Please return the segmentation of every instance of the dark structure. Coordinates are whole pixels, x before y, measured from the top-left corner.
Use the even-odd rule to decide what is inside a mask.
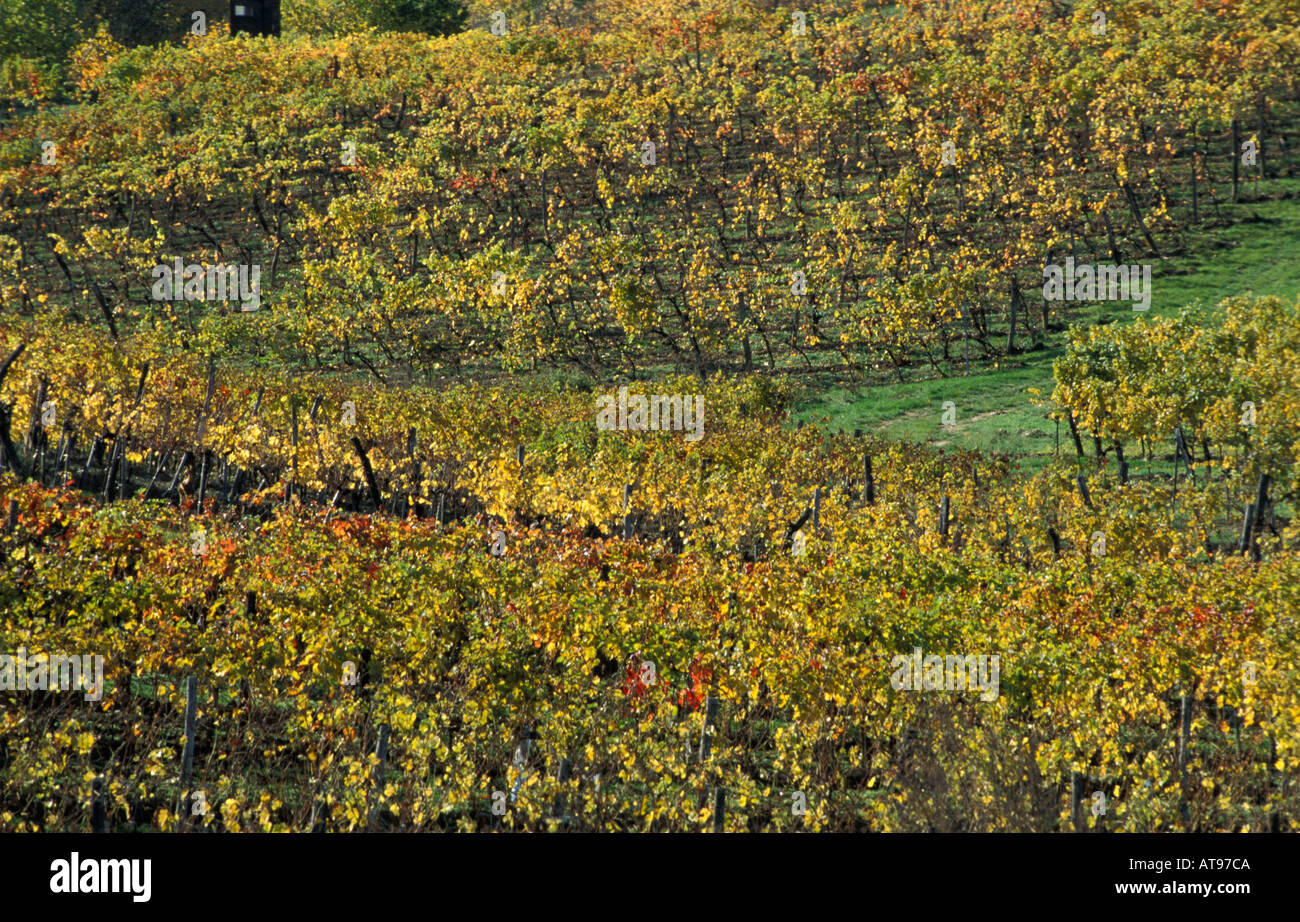
[[[230,8],[230,29],[232,35],[243,33],[264,36],[280,36],[280,0],[232,0]]]

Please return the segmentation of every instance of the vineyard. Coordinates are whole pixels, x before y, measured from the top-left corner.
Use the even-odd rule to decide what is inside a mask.
[[[288,9],[281,39],[211,34],[128,49],[104,29],[72,50],[62,90],[38,82],[0,113],[0,831],[1294,832],[1300,803],[1300,297],[1241,296],[1174,316],[1046,299],[1043,267],[1069,260],[1157,265],[1157,279],[1254,203],[1294,199],[1300,147],[1300,16],[1281,0],[1128,0],[1116,3],[813,3],[796,10],[748,2],[540,3],[469,5],[465,31],[441,37],[309,25],[320,0]],[[825,379],[869,384],[1003,365],[1040,349],[1052,357],[1052,385],[1023,398],[1065,428],[1065,450],[1039,471],[1012,453],[955,452],[792,418]],[[621,387],[697,397],[703,436],[597,425],[597,399]],[[69,691],[10,662],[18,655],[100,655],[103,674]],[[226,266],[259,269],[253,301],[237,272],[222,300],[198,282]]]
[[[533,25],[498,36],[481,27],[440,39],[363,35],[273,42],[219,37],[127,51],[102,34],[75,50],[72,71],[78,103],[13,121],[0,136],[0,296],[28,316],[149,332],[172,346],[312,369],[349,369],[378,379],[431,380],[449,374],[562,367],[597,375],[669,366],[685,372],[759,368],[879,376],[912,366],[943,369],[962,348],[990,360],[1042,342],[1070,323],[1069,304],[1041,299],[1042,266],[1065,257],[1162,262],[1186,250],[1188,229],[1223,220],[1231,202],[1275,193],[1296,168],[1300,41],[1288,3],[1167,1],[1112,4],[1097,35],[1093,5],[965,3],[879,9],[841,4],[808,7],[800,34],[786,11],[731,4],[609,3],[584,7],[585,26]],[[195,299],[159,301],[151,270],[179,259],[191,265],[258,264],[264,288],[259,311]],[[1243,143],[1259,153],[1251,167],[1241,165]]]
[[[228,829],[779,829],[976,830],[1061,828],[1084,787],[1112,798],[1107,829],[1288,829],[1294,815],[1297,732],[1295,533],[1267,499],[1238,544],[1237,513],[1280,430],[1285,397],[1257,390],[1256,429],[1202,427],[1215,455],[1165,482],[1123,481],[1108,459],[1077,480],[1063,467],[1025,480],[1002,462],[780,427],[784,394],[760,383],[708,385],[709,437],[697,447],[646,434],[593,434],[586,397],[538,394],[512,404],[477,386],[451,393],[353,391],[355,427],[340,422],[340,392],[316,393],[313,379],[255,393],[235,372],[209,377],[201,364],[116,352],[102,341],[28,347],[9,370],[6,395],[27,389],[12,368],[46,368],[46,392],[80,405],[82,425],[103,426],[94,457],[70,467],[69,431],[47,464],[44,434],[7,456],[44,483],[5,481],[5,642],[33,650],[102,649],[107,681],[102,706],[38,691],[6,712],[5,749],[5,828],[73,828],[96,813],[111,828],[176,828],[196,792],[214,807],[197,825]],[[890,690],[891,656],[911,650],[999,652],[1001,693],[992,704],[972,692],[922,701]],[[168,442],[199,431],[204,440],[182,454],[205,460],[158,479]],[[1273,330],[1300,305],[1236,304],[1231,313]],[[1300,353],[1279,343],[1266,357],[1276,380],[1294,388]],[[178,775],[188,699],[194,735],[183,782]],[[509,812],[493,814],[493,795],[509,798]],[[134,486],[132,466],[157,486]]]

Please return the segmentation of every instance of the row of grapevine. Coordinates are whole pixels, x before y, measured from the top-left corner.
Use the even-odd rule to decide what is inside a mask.
[[[1297,807],[1291,778],[1300,763],[1295,665],[1296,555],[1284,550],[1260,562],[1115,547],[1026,570],[974,537],[960,552],[911,532],[900,510],[854,523],[829,515],[805,552],[752,561],[702,548],[676,555],[664,545],[510,527],[504,554],[494,554],[483,527],[287,510],[267,522],[204,516],[151,503],[98,504],[76,494],[3,479],[0,496],[15,512],[0,542],[0,651],[103,656],[101,697],[32,688],[0,697],[0,825],[7,830],[88,829],[98,801],[103,829],[640,829],[985,830],[1068,828],[1073,777],[1104,793],[1109,811],[1086,824],[1126,831],[1293,828]],[[909,692],[890,678],[912,654],[998,657],[993,687]],[[1008,490],[998,500],[1008,516],[1022,499]],[[1048,498],[1068,505],[1063,487]]]
[[[936,531],[939,502],[946,496],[963,542],[985,542],[1031,561],[1048,546],[1048,529],[1074,546],[1087,546],[1096,529],[1143,536],[1133,549],[1229,549],[1237,543],[1232,528],[1261,473],[1273,477],[1278,499],[1295,498],[1295,413],[1288,409],[1299,345],[1288,339],[1293,308],[1263,298],[1228,302],[1229,315],[1256,332],[1238,367],[1225,367],[1172,339],[1146,338],[1136,326],[1130,338],[1151,348],[1164,341],[1179,353],[1182,364],[1160,362],[1173,399],[1181,399],[1183,376],[1196,377],[1203,394],[1236,406],[1242,392],[1213,393],[1214,380],[1249,389],[1256,413],[1252,428],[1234,428],[1236,411],[1224,417],[1225,431],[1203,428],[1195,418],[1164,419],[1141,435],[1168,446],[1157,434],[1182,424],[1190,446],[1211,438],[1218,448],[1214,460],[1187,458],[1208,473],[1180,492],[1179,483],[1129,482],[1116,464],[1072,472],[1058,467],[1031,482],[1042,494],[1001,516],[999,484],[1012,469],[1010,460],[939,452],[784,426],[783,404],[791,395],[759,378],[661,381],[653,389],[665,394],[699,391],[703,437],[693,442],[677,432],[602,431],[597,425],[594,392],[496,389],[476,384],[442,392],[420,388],[397,390],[310,377],[267,382],[262,375],[87,331],[8,330],[1,345],[13,359],[0,381],[5,466],[45,483],[71,483],[106,498],[168,498],[187,507],[267,513],[289,501],[339,509],[378,510],[446,522],[486,514],[501,523],[541,523],[668,540],[717,543],[763,557],[784,547],[816,494],[820,521],[833,530],[901,515],[913,537]],[[1078,355],[1072,351],[1058,365],[1058,398],[1088,431],[1101,417],[1082,404]],[[1142,364],[1126,379],[1152,396],[1140,399],[1115,392],[1146,417],[1166,410]],[[1085,485],[1067,518],[1054,493],[1076,487],[1074,476],[1085,476]],[[1286,545],[1275,518],[1269,517],[1269,550]],[[1012,533],[1033,536],[1032,547],[1012,541]],[[1094,368],[1090,374],[1114,381],[1111,369]]]
[[[879,372],[915,362],[941,363],[964,336],[984,355],[999,355],[1068,321],[1069,305],[1038,298],[1043,263],[1075,258],[1148,263],[1184,249],[1186,231],[1255,185],[1263,194],[1294,169],[1298,25],[1284,3],[1215,6],[1187,0],[1111,4],[1096,35],[1090,5],[1009,7],[981,0],[933,7],[908,3],[900,13],[834,5],[808,8],[806,33],[795,32],[789,14],[733,3],[610,5],[597,28],[545,24],[420,41],[383,34],[270,42],[214,36],[182,47],[125,50],[97,45],[83,54],[85,104],[12,122],[0,138],[0,295],[22,311],[125,329],[146,326],[183,348],[387,374],[442,372],[463,367],[633,369],[664,360],[701,375],[716,367],[836,367]],[[178,259],[187,264],[260,266],[265,292],[257,312],[203,300],[157,300],[153,270]]]

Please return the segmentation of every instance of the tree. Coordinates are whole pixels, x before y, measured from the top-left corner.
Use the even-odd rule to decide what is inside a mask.
[[[458,0],[367,0],[365,7],[366,20],[372,25],[382,30],[397,31],[416,31],[434,35],[449,35],[462,31],[468,15],[466,7]]]
[[[22,4],[16,0],[6,0],[0,4],[0,59],[15,55],[38,59],[46,63],[58,63],[78,37],[71,28],[77,17],[75,5],[71,0],[31,0]]]

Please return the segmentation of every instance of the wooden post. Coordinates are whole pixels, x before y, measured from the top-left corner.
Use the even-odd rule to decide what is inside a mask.
[[[788,523],[783,544],[783,549],[788,552],[791,548],[794,534],[799,531],[811,516],[812,512],[811,507],[806,507],[802,514],[793,522]]]
[[[20,343],[6,358],[0,365],[0,383],[2,383],[10,368],[17,359],[25,350],[27,346],[23,343]]]
[[[193,457],[192,452],[187,450],[183,453],[176,469],[175,473],[166,493],[167,497],[175,496],[182,471],[186,469],[191,463]]]
[[[369,808],[367,812],[367,821],[371,829],[376,828],[380,819],[380,810],[374,806],[374,795],[383,796],[383,776],[389,760],[389,724],[380,723],[380,739],[374,748],[374,755],[379,759],[370,778]]]
[[[71,432],[71,426],[69,422],[65,420],[61,428],[60,439],[56,454],[55,462],[54,466],[56,471],[62,466],[66,472],[66,462],[65,451],[69,451],[69,439]]]
[[[215,386],[215,357],[209,354],[207,368],[207,382],[203,409],[199,419],[195,441],[196,445],[202,445],[206,432],[206,426],[211,406],[211,402]]]
[[[944,537],[948,535],[950,503],[949,498],[946,494],[941,497],[939,516],[939,534]]]
[[[1020,300],[1020,293],[1018,281],[1014,275],[1011,276],[1011,289],[1010,322],[1007,343],[1007,353],[1011,354],[1015,352],[1015,340],[1017,321],[1017,314],[1018,304]]]
[[[150,363],[146,361],[141,368],[141,373],[138,382],[134,400],[134,404],[138,407],[142,399],[150,367]]]
[[[514,804],[527,774],[528,759],[532,751],[533,735],[533,728],[530,724],[525,732],[522,740],[514,751],[513,765],[519,772],[510,792],[510,802]]]
[[[104,443],[102,435],[96,435],[93,440],[91,447],[81,474],[79,475],[77,485],[78,489],[85,489],[88,476],[91,468],[99,462],[100,457]],[[21,472],[15,465],[15,471]]]
[[[817,485],[814,489],[812,504],[812,510],[811,523],[814,528],[819,527],[821,499],[821,487]]]
[[[1238,203],[1240,156],[1241,158],[1240,139],[1240,123],[1238,119],[1233,119],[1231,126],[1233,203]]]
[[[370,497],[377,512],[382,506],[382,499],[371,464],[360,440],[356,435],[351,438],[351,443],[361,462]]]
[[[1261,178],[1266,178],[1264,146],[1264,139],[1266,128],[1265,98],[1261,95],[1257,104],[1257,129],[1256,133],[1257,143],[1257,149],[1256,153],[1258,170],[1256,181]]]
[[[195,727],[197,696],[197,679],[192,675],[186,678],[186,705],[184,721],[185,742],[183,750],[181,774],[180,778],[182,785],[188,781],[191,773],[195,746]]]
[[[91,827],[93,833],[106,833],[107,827],[106,812],[103,793],[103,776],[96,776],[92,783],[91,806]]]
[[[1072,770],[1070,786],[1070,810],[1072,826],[1076,832],[1082,832],[1084,828],[1083,812],[1081,806],[1083,787],[1083,774]]]
[[[1251,546],[1254,526],[1255,512],[1255,505],[1253,503],[1246,505],[1242,522],[1238,548],[1238,552],[1244,554],[1248,552]]]
[[[390,729],[386,723],[379,726],[378,740],[376,748],[377,762],[372,778],[372,798],[376,789],[382,797],[383,789],[383,780],[385,772]],[[377,819],[377,810],[372,810],[370,820],[373,825]]]
[[[291,419],[291,473],[289,482],[286,489],[284,500],[287,505],[291,501],[295,490],[298,474],[298,432],[297,399],[290,397]]]
[[[1083,502],[1088,509],[1093,508],[1085,476],[1081,474],[1076,476],[1076,482],[1079,494]]]
[[[415,508],[415,514],[417,518],[424,518],[424,505],[419,501],[421,497],[421,466],[416,457],[417,439],[416,427],[412,426],[408,428],[407,453],[412,465],[412,485],[411,493],[416,497]]]
[[[229,505],[234,501],[235,497],[239,495],[243,477],[243,472],[242,468],[236,467],[231,483],[226,496],[226,504]]]
[[[1050,526],[1047,529],[1047,533],[1052,545],[1054,558],[1059,560],[1060,552],[1060,539],[1058,534],[1054,528]]]
[[[1181,460],[1187,473],[1192,474],[1192,464],[1193,460],[1191,456],[1181,426],[1175,430],[1175,463]]]
[[[112,500],[115,477],[118,484],[118,500],[126,500],[130,494],[130,465],[126,458],[127,445],[132,432],[134,423],[129,421],[124,431],[119,433],[115,439],[113,451],[110,457],[109,468],[104,490],[104,498],[106,502]],[[131,413],[134,414],[141,404],[151,364],[145,362],[142,366],[136,388]],[[42,455],[42,469],[44,460]]]
[[[1262,529],[1268,502],[1268,491],[1270,484],[1270,476],[1266,473],[1260,475],[1257,484],[1257,489],[1255,502],[1254,531],[1257,535]]]
[[[1184,693],[1180,699],[1180,731],[1177,755],[1177,766],[1179,774],[1180,784],[1185,784],[1185,770],[1188,759],[1188,752],[1194,702],[1193,696]]]
[[[211,453],[209,449],[203,448],[200,469],[198,491],[198,509],[202,513],[204,503],[211,459]]]
[[[113,489],[115,484],[121,462],[120,450],[120,443],[115,445],[113,450],[110,454],[110,458],[103,491],[103,498],[105,502],[111,501]]]
[[[16,531],[18,518],[18,508],[19,504],[17,498],[10,498],[8,502],[6,525],[6,533],[12,534]]]
[[[1276,752],[1276,741],[1273,734],[1268,735],[1268,756],[1266,777],[1267,781],[1268,799],[1272,801],[1272,791],[1275,774]],[[1280,831],[1279,815],[1277,811],[1273,811],[1270,816],[1270,832],[1276,833]],[[1285,787],[1285,778],[1283,783]]]
[[[1195,148],[1195,144],[1193,143],[1191,162],[1191,177],[1192,215],[1192,224],[1199,224],[1198,164],[1198,159],[1199,155]]]
[[[357,689],[358,696],[365,699],[369,699],[373,693],[372,684],[378,678],[374,673],[378,672],[373,660],[373,651],[368,647],[362,649]]]
[[[713,832],[721,834],[724,830],[726,791],[722,786],[715,787],[713,803]]]
[[[29,416],[29,425],[24,440],[24,448],[31,453],[39,449],[44,441],[44,427],[42,423],[42,413],[41,409],[46,399],[49,379],[42,373],[39,378],[31,412]]]
[[[20,458],[16,448],[10,439],[9,433],[12,417],[12,407],[7,403],[0,403],[0,471],[7,468],[13,470],[21,479],[23,472]]]
[[[518,444],[516,454],[517,463],[521,469],[524,465],[525,459],[525,448],[523,444]]]
[[[566,758],[562,758],[559,763],[556,776],[557,782],[561,784],[567,783],[571,776],[572,762]],[[564,797],[562,793],[557,793],[553,803],[553,817],[559,819],[563,819],[564,815]]]
[[[866,502],[870,505],[874,505],[875,501],[875,492],[874,481],[871,457],[868,453],[864,458],[865,490]]]
[[[140,495],[142,499],[149,499],[153,488],[167,460],[168,453],[160,450],[157,454],[157,461],[153,474]]]
[[[965,370],[965,374],[969,376],[969,305],[963,304],[962,308],[963,330],[963,341]]]
[[[12,406],[8,403],[0,403],[0,469],[7,467],[11,469],[20,477],[25,476],[17,450],[10,438],[10,432],[12,416]],[[0,383],[2,383],[12,365],[25,350],[25,344],[20,343],[0,365]]]
[[[711,747],[714,734],[714,725],[719,709],[719,700],[711,694],[706,697],[705,717],[701,735],[698,758],[701,763],[709,759],[711,752]]]
[[[1084,457],[1084,453],[1076,422],[1072,410],[1067,411],[1067,419],[1070,431],[1076,450],[1077,457],[1081,459]]]

